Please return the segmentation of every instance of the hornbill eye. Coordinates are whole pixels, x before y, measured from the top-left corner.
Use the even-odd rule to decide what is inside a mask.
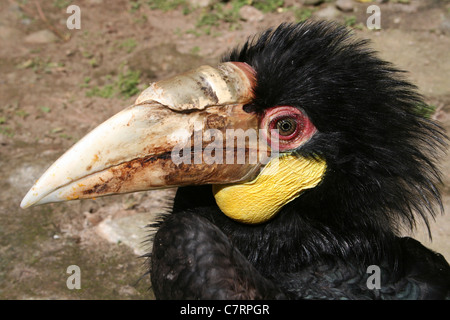
[[[296,149],[310,139],[317,130],[305,113],[301,110],[295,107],[289,106],[276,106],[265,111],[262,121],[262,128],[267,129],[267,142],[273,147],[278,147],[279,152],[287,150]]]
[[[279,134],[284,137],[289,137],[294,134],[298,131],[297,123],[296,123],[295,119],[291,118],[281,118],[276,121],[276,128],[279,130]]]

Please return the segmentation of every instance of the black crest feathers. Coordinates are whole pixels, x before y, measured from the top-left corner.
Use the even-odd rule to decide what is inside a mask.
[[[423,110],[426,106],[416,87],[404,79],[403,73],[391,64],[378,58],[375,52],[370,49],[366,40],[357,40],[347,28],[328,22],[307,22],[298,24],[283,24],[275,29],[269,29],[257,37],[250,39],[240,48],[233,49],[223,60],[246,62],[257,71],[257,80],[253,109],[257,112],[276,105],[291,105],[304,109],[320,132],[297,152],[305,156],[321,156],[327,160],[328,171],[321,185],[298,199],[298,205],[303,215],[311,214],[311,219],[323,219],[326,224],[359,226],[372,224],[375,229],[399,232],[403,225],[408,229],[414,229],[418,215],[428,225],[429,218],[434,217],[438,208],[442,208],[438,187],[441,182],[436,160],[445,148],[446,138],[441,128],[431,120],[423,116]],[[320,204],[320,208],[315,208],[313,203]]]

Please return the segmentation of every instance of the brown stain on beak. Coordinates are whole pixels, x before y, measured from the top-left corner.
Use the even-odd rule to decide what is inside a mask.
[[[206,120],[205,129],[216,129],[220,130],[224,129],[227,125],[228,121],[227,121],[226,117],[219,115],[213,114],[206,116]]]
[[[81,187],[77,188],[69,197],[90,198],[104,195],[130,192],[150,189],[192,185],[230,183],[254,177],[254,173],[259,164],[245,162],[240,164],[237,160],[238,153],[245,152],[245,159],[249,159],[249,152],[257,147],[245,145],[245,150],[232,149],[228,150],[226,144],[226,133],[228,129],[240,129],[257,128],[258,121],[257,116],[246,113],[242,108],[242,104],[222,107],[212,107],[202,111],[196,111],[197,117],[203,121],[203,130],[216,129],[223,133],[223,138],[222,162],[209,164],[205,162],[203,151],[213,141],[203,138],[201,146],[202,155],[194,154],[194,136],[205,133],[202,131],[192,131],[186,141],[192,141],[187,147],[191,149],[190,162],[177,164],[172,161],[172,146],[162,143],[153,142],[144,150],[148,155],[127,161],[117,165],[113,165],[101,172],[93,173]],[[234,162],[226,164],[227,152],[234,152]],[[202,163],[195,163],[195,157],[200,157]]]
[[[209,184],[228,183],[235,181],[239,181],[244,177],[253,178],[254,174],[248,174],[255,165],[237,164],[208,164],[204,163],[198,164],[193,163],[189,164],[182,163],[177,165],[170,159],[171,155],[170,152],[156,156],[151,156],[130,161],[108,169],[107,179],[98,178],[93,186],[84,185],[77,188],[79,190],[68,196],[72,199],[79,198],[89,198],[112,194],[122,193],[145,190],[149,188],[163,188],[172,186],[195,185]]]
[[[91,164],[90,164],[86,167],[86,171],[90,171],[91,170],[93,165],[100,160],[99,155],[97,154],[95,154],[91,162]]]
[[[204,94],[205,97],[208,97],[213,104],[217,104],[219,101],[219,100],[216,93],[208,81],[204,77],[200,76],[199,79],[200,79],[197,83],[200,88],[200,89]]]

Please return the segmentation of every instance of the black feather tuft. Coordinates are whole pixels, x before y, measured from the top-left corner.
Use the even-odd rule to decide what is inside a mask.
[[[303,109],[319,131],[312,139],[293,152],[301,157],[320,157],[326,160],[327,170],[322,182],[282,208],[272,220],[258,225],[245,225],[232,220],[223,214],[215,203],[210,186],[179,187],[174,204],[173,217],[165,217],[161,227],[172,225],[174,230],[189,226],[193,232],[224,233],[223,243],[237,249],[261,275],[283,289],[284,293],[293,298],[406,298],[411,299],[442,298],[448,295],[450,286],[450,268],[443,257],[427,249],[411,238],[398,238],[403,229],[414,230],[418,217],[428,224],[442,206],[438,189],[441,179],[436,163],[447,142],[442,129],[418,110],[425,104],[415,87],[403,78],[403,72],[377,57],[364,40],[356,40],[346,28],[327,22],[286,24],[265,32],[229,53],[223,60],[245,62],[256,70],[255,99],[246,107],[246,111],[261,113],[267,108],[288,105]],[[368,290],[366,284],[367,274],[366,270],[369,265],[379,265],[383,271],[381,290]],[[170,232],[164,237],[160,235],[159,241],[166,241],[167,247],[161,247],[160,252],[182,246],[174,243]],[[198,230],[183,218],[192,215],[200,217],[205,230]],[[161,274],[155,274],[156,281],[164,285]],[[212,261],[205,269],[223,265]],[[255,271],[248,272],[247,277],[251,280]],[[246,263],[234,264],[237,270]],[[223,247],[219,242],[215,249]],[[166,263],[157,259],[156,263]]]
[[[312,23],[308,22],[296,25],[286,24],[265,32],[257,38],[251,39],[241,48],[233,50],[224,60],[246,62],[257,71],[256,97],[252,104],[258,110],[278,105],[291,105],[304,109],[320,132],[297,152],[304,156],[319,155],[327,160],[328,172],[321,186],[297,202],[301,214],[309,219],[322,220],[325,225],[347,226],[352,223],[356,227],[370,224],[377,229],[401,233],[402,227],[413,229],[419,216],[429,227],[429,219],[436,215],[436,208],[443,209],[438,187],[441,182],[436,160],[445,146],[446,138],[441,127],[429,119],[424,118],[418,107],[426,104],[413,86],[402,77],[402,72],[389,63],[378,59],[365,40],[355,40],[346,28],[328,22]],[[305,212],[305,204],[317,203],[309,212]]]

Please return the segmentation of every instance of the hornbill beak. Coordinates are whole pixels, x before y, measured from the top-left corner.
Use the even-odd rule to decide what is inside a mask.
[[[258,116],[244,111],[242,107],[252,99],[252,87],[256,81],[253,69],[245,63],[222,63],[216,68],[205,66],[169,79],[154,83],[139,96],[134,104],[115,115],[97,127],[78,142],[55,162],[34,185],[21,202],[21,208],[47,203],[86,198],[93,198],[107,195],[161,188],[205,184],[225,184],[252,180],[258,175],[261,161],[250,161],[249,153],[262,152],[256,143],[244,138],[246,142],[230,148],[226,138],[231,128],[234,133],[244,133],[251,129],[258,133]],[[244,152],[247,160],[238,162],[239,152]]]

